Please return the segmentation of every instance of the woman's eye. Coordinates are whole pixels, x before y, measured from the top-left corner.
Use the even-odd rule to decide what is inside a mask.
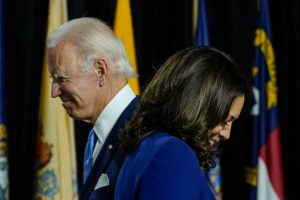
[[[223,127],[228,126],[228,122],[222,122],[221,125]]]

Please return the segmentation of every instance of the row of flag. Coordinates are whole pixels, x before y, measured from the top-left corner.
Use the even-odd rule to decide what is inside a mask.
[[[253,121],[253,127],[252,156],[246,169],[246,182],[249,186],[249,196],[251,200],[266,200],[285,199],[283,180],[282,160],[277,105],[277,91],[275,57],[272,45],[271,30],[268,6],[268,0],[260,0],[258,14],[259,15],[254,44],[255,54],[253,72],[253,92],[255,99],[255,104],[252,109]],[[50,98],[51,83],[48,74],[46,56],[45,57],[42,76],[42,87],[40,101],[37,152],[37,161],[35,187],[35,199],[78,199],[78,193],[73,121],[68,116],[60,104],[59,100]],[[2,0],[0,0],[1,11],[0,20],[0,199],[5,200],[9,198],[9,191],[7,149],[7,135],[5,126],[4,71],[3,31]],[[113,28],[116,34],[123,42],[127,53],[136,73],[137,71],[134,43],[133,27],[129,0],[117,0],[115,20]],[[48,34],[61,24],[67,21],[67,5],[66,0],[49,0]],[[195,37],[195,45],[210,45],[209,40],[208,22],[206,14],[205,0],[198,0],[198,22]],[[208,175],[218,199],[222,199],[220,161],[216,160],[217,165]],[[135,92],[139,95],[139,85],[137,79],[133,79],[129,82]]]

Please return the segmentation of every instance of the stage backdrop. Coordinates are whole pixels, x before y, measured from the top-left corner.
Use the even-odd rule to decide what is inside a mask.
[[[33,199],[33,178],[36,144],[36,136],[38,124],[38,114],[41,80],[48,11],[48,1],[32,0],[3,0],[4,31],[5,79],[5,95],[8,142],[10,195],[12,199]],[[272,26],[273,46],[277,58],[276,62],[278,82],[279,117],[282,133],[285,184],[287,199],[293,200],[292,196],[298,196],[298,187],[300,183],[300,175],[297,171],[300,167],[300,135],[297,130],[297,126],[300,122],[300,118],[296,117],[300,112],[300,16],[300,6],[298,0],[291,0],[287,1],[270,1],[270,13]],[[143,1],[131,0],[131,5],[135,38],[137,63],[141,93],[149,80],[165,59],[178,50],[193,45],[193,0],[147,0]],[[250,0],[208,0],[207,5],[207,14],[210,27],[210,41],[211,45],[221,49],[232,55],[239,65],[243,73],[251,80],[251,66],[254,58],[253,44],[257,13],[256,1]],[[237,199],[245,199],[244,168],[248,149],[246,148],[249,141],[251,122],[247,115],[242,115],[233,128],[231,139],[224,144],[221,160],[223,183],[222,187],[224,200]],[[98,17],[113,27],[116,0],[68,0],[69,19],[85,16]],[[76,145],[78,169],[78,180],[81,181],[82,153],[90,125],[76,122]]]

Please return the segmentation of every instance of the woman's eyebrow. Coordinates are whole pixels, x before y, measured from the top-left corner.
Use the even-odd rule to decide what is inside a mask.
[[[227,122],[232,121],[236,119],[237,118],[231,115],[229,115],[226,120]]]

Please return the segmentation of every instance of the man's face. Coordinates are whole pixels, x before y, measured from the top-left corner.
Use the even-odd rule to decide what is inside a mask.
[[[76,56],[76,49],[70,45],[66,44],[58,45],[58,48],[50,49],[48,53],[49,63],[49,71],[52,78],[51,93],[51,97],[54,98],[58,97],[62,100],[62,105],[66,110],[71,117],[76,119],[89,121],[95,117],[95,115],[98,115],[96,107],[97,103],[99,106],[99,86],[97,76],[94,69],[87,72],[81,72],[78,60]]]

